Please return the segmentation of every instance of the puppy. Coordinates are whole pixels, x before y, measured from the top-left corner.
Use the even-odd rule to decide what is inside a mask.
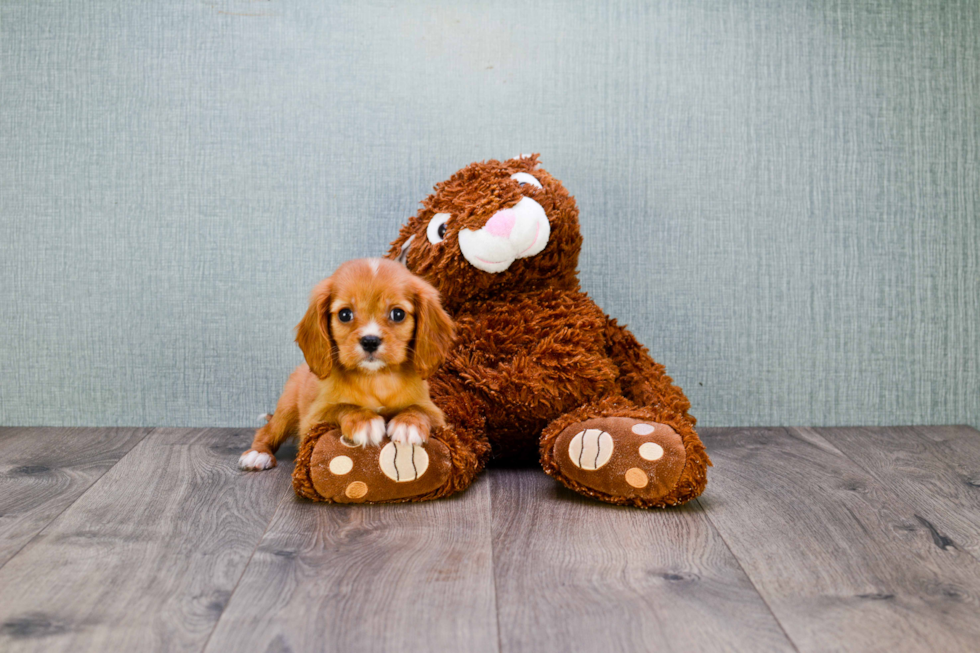
[[[426,379],[441,365],[453,340],[453,323],[439,303],[438,293],[431,285],[409,272],[402,264],[384,259],[359,259],[342,264],[332,276],[318,284],[313,290],[308,311],[297,326],[297,342],[307,361],[291,374],[269,422],[257,431],[250,449],[240,456],[239,466],[247,471],[267,469],[276,466],[275,452],[286,438],[307,433],[317,423],[336,424],[349,445],[379,445],[386,435],[396,443],[425,444],[432,428],[445,426],[443,413],[430,401]]]

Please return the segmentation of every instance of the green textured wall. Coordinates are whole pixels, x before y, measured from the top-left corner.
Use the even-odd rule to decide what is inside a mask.
[[[0,424],[246,425],[272,406],[289,370],[302,359],[291,338],[311,285],[344,259],[380,253],[433,185],[470,161],[535,151],[578,199],[586,241],[580,267],[583,284],[611,314],[628,323],[689,394],[704,425],[942,423],[980,424],[980,36],[980,2],[836,2],[675,0],[661,3],[470,3],[278,2],[77,3],[3,0],[0,17]]]

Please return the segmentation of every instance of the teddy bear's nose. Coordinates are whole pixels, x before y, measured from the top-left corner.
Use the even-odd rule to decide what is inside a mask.
[[[516,220],[516,212],[512,209],[504,209],[494,214],[487,222],[484,227],[486,231],[495,236],[506,238],[510,235]]]

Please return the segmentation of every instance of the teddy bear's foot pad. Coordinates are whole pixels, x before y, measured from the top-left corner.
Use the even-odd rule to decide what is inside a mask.
[[[568,479],[591,490],[602,498],[637,498],[645,500],[656,500],[674,489],[684,467],[686,456],[681,437],[669,425],[627,417],[605,417],[590,419],[570,425],[555,440],[553,456],[561,474]]]
[[[316,492],[329,501],[341,503],[369,503],[401,501],[429,493],[443,485],[449,476],[451,460],[448,448],[438,440],[431,437],[425,446],[387,442],[380,446],[349,446],[335,431],[321,437],[314,447],[310,461],[310,479]]]

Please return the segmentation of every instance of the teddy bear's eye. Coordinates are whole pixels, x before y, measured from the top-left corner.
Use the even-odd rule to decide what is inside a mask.
[[[446,231],[446,223],[451,217],[449,213],[437,213],[431,219],[427,227],[427,237],[430,242],[434,244],[441,242],[444,239]]]
[[[527,173],[520,172],[512,174],[510,178],[516,180],[520,186],[524,186],[525,184],[529,184],[539,189],[542,189],[542,184],[534,177]]]

